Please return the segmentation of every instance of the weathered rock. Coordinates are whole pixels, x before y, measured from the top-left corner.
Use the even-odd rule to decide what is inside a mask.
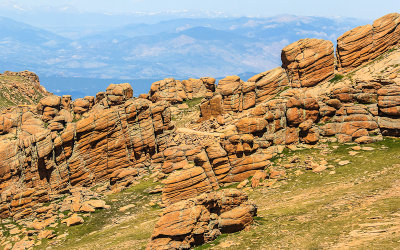
[[[345,33],[338,38],[337,47],[337,61],[339,70],[346,73],[381,55],[396,44],[397,44],[400,38],[400,14],[396,13],[391,13],[380,18],[374,21],[373,25],[367,25],[358,27]]]
[[[247,82],[255,82],[256,86],[256,103],[258,104],[265,101],[269,100],[276,96],[279,93],[289,86],[289,80],[287,75],[284,69],[280,67],[264,72],[250,78]]]
[[[61,99],[61,107],[66,110],[70,110],[71,108],[72,100],[72,96],[70,95],[63,95]]]
[[[68,227],[81,224],[84,222],[84,219],[77,214],[73,214],[72,216],[67,219],[63,220],[62,222],[67,224]]]
[[[255,90],[256,86],[254,82],[249,82],[245,83],[237,76],[229,76],[219,81],[216,92],[222,96],[223,102],[223,110],[227,112],[233,111],[234,112],[239,112],[250,108],[254,106],[256,102],[256,95]]]
[[[181,103],[185,100],[190,100],[194,98],[200,98],[208,96],[212,96],[212,94],[215,89],[215,79],[213,78],[206,77],[199,79],[190,79],[181,81],[170,78],[155,82],[152,85],[149,94],[149,99],[154,102],[161,101],[163,100],[173,104],[177,103]]]
[[[122,84],[111,84],[107,87],[106,92],[106,97],[109,104],[110,105],[118,105],[132,98],[133,96],[133,90],[130,84],[128,83],[124,83]]]
[[[200,117],[199,122],[207,120],[213,117],[218,117],[222,115],[223,115],[224,111],[223,107],[222,96],[220,95],[216,95],[211,98],[211,99],[201,103],[200,108]]]
[[[243,193],[237,190],[223,190],[218,192],[204,193],[194,198],[176,203],[167,207],[156,225],[147,249],[187,249],[213,240],[222,233],[229,233],[239,231],[250,225],[256,215],[257,211],[256,207],[252,204],[247,202],[247,196]]]
[[[54,194],[68,192],[72,187],[85,185],[90,186],[100,182],[109,181],[113,189],[130,185],[138,174],[144,170],[158,150],[162,151],[166,148],[169,132],[172,128],[170,114],[167,109],[169,104],[162,102],[154,104],[144,99],[130,99],[121,106],[105,107],[100,106],[87,112],[87,115],[75,123],[67,123],[66,116],[70,115],[69,111],[63,109],[59,111],[57,116],[52,117],[47,128],[37,115],[31,112],[14,109],[5,115],[0,116],[0,129],[4,136],[11,136],[12,132],[18,140],[0,140],[0,178],[2,182],[0,189],[3,197],[0,201],[0,216],[4,218],[10,216],[17,218],[23,218],[32,214],[37,204],[47,202],[51,199],[49,193]],[[59,98],[52,98],[41,103],[49,107],[56,107],[60,105]],[[22,185],[19,178],[24,178]],[[50,130],[59,132],[53,134]],[[18,129],[22,132],[15,134]]]
[[[244,133],[248,134],[255,133],[262,131],[265,129],[268,123],[265,119],[259,118],[242,118],[241,121],[240,119],[236,125],[236,126],[239,133]]]
[[[309,87],[314,86],[323,81],[333,76],[334,72],[334,50],[332,42],[326,40],[314,39],[303,39],[289,45],[283,49],[281,54],[282,62],[282,66],[286,71],[290,80],[292,87]]]
[[[251,186],[254,188],[258,187],[262,181],[266,179],[268,175],[267,174],[266,172],[262,171],[257,171],[254,175],[251,180]]]
[[[400,13],[392,13],[384,16],[378,19],[373,22],[373,52],[370,58],[374,58],[382,54],[392,47],[393,45],[397,44],[400,38]]]
[[[364,25],[366,26],[361,26],[346,32],[341,36],[337,40],[337,61],[338,67],[344,74],[356,68],[361,65],[365,62],[371,60],[371,52],[373,49],[373,30],[372,25]]]

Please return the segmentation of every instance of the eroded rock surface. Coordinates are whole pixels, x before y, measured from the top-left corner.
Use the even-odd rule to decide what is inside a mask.
[[[283,49],[281,54],[282,62],[282,67],[287,71],[292,87],[309,87],[314,86],[326,79],[332,77],[334,73],[334,48],[332,42],[326,40],[316,39],[303,39],[289,45]]]
[[[228,190],[230,189],[216,192],[204,193],[194,198],[178,202],[165,208],[161,217],[158,221],[156,225],[149,244],[146,249],[189,249],[196,245],[200,245],[213,240],[222,233],[231,233],[239,231],[250,225],[257,213],[257,207],[253,204],[249,202],[246,194],[238,190]]]

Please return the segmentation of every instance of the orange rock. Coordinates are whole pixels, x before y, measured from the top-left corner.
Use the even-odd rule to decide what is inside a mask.
[[[257,210],[255,206],[247,202],[247,196],[243,193],[237,190],[223,190],[218,192],[204,193],[194,198],[176,203],[165,208],[161,217],[156,224],[150,242],[146,249],[188,249],[197,245],[214,240],[218,236],[223,232],[234,232],[242,230],[247,226],[252,223],[254,215],[256,217]]]
[[[361,65],[365,62],[371,60],[371,52],[373,48],[373,30],[372,25],[365,25],[353,29],[345,33],[337,39],[337,57],[338,67],[344,74],[356,68]]]
[[[287,87],[289,86],[289,80],[287,75],[284,69],[280,67],[261,73],[250,78],[248,82],[256,82],[256,100],[257,104],[266,101],[270,100]]]
[[[236,126],[239,133],[245,133],[247,134],[252,133],[256,133],[264,130],[266,127],[268,123],[265,119],[259,118],[242,118],[237,122]]]
[[[334,50],[332,42],[326,40],[314,39],[303,39],[289,45],[283,49],[281,54],[282,62],[282,67],[287,71],[292,87],[309,87],[314,86],[323,81],[333,76],[334,72]]]
[[[76,214],[74,214],[70,217],[69,218],[62,221],[62,223],[66,223],[68,227],[71,226],[82,224],[84,222],[83,218],[79,216],[79,215],[75,213]]]

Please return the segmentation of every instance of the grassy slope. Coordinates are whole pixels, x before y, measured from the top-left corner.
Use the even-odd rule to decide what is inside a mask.
[[[387,138],[383,141],[369,145],[374,151],[361,151],[355,156],[348,155],[353,145],[330,144],[325,147],[286,152],[282,156],[275,159],[274,165],[284,165],[295,156],[301,158],[299,163],[287,170],[288,176],[286,180],[278,182],[271,187],[261,187],[249,192],[249,197],[258,205],[258,216],[255,223],[249,230],[219,237],[216,241],[199,247],[197,249],[269,249],[284,248],[288,249],[299,248],[303,249],[340,248],[351,246],[358,248],[392,248],[400,246],[400,139]],[[112,195],[106,199],[113,209],[96,212],[82,225],[69,228],[62,226],[56,229],[61,233],[68,232],[68,236],[64,239],[43,243],[38,249],[46,248],[50,244],[55,249],[144,249],[150,237],[161,210],[158,206],[149,206],[149,202],[159,200],[160,195],[147,195],[142,191],[148,187],[158,185],[149,179],[121,193]],[[335,168],[330,168],[319,174],[305,169],[303,160],[310,157],[317,161],[325,159]],[[120,207],[132,203],[137,205],[127,213],[117,211]],[[351,161],[348,165],[338,166],[337,159]],[[299,170],[304,173],[296,176]]]
[[[65,238],[53,240],[43,240],[42,244],[35,249],[44,249],[49,246],[53,249],[144,249],[150,237],[161,209],[158,205],[151,206],[151,202],[160,200],[160,195],[149,195],[143,191],[147,188],[156,186],[158,184],[149,179],[141,182],[141,183],[119,193],[107,196],[106,202],[111,205],[111,209],[97,211],[89,217],[85,218],[85,223],[81,225],[75,226],[69,228],[63,224],[55,228],[48,228],[57,231],[57,235],[68,234]],[[122,212],[118,209],[130,204],[135,204],[135,207]]]
[[[303,159],[311,155],[316,159],[326,159],[330,164],[335,165],[335,169],[328,169],[319,174],[304,170],[304,174],[295,177],[294,171],[302,167],[289,170],[288,180],[280,183],[276,186],[271,188],[259,188],[249,194],[250,198],[258,205],[259,211],[256,223],[250,230],[223,236],[215,242],[199,247],[199,249],[219,249],[225,246],[230,249],[272,249],[283,248],[292,249],[296,248],[305,249],[340,248],[344,247],[390,249],[400,246],[400,140],[387,138],[385,141],[372,144],[375,150],[371,151],[364,151],[354,156],[349,155],[351,145],[343,145],[334,150],[330,144],[329,151],[325,156],[320,154],[320,150],[315,149],[292,152],[288,155],[296,155]],[[343,166],[338,166],[335,159],[349,160],[350,164]]]

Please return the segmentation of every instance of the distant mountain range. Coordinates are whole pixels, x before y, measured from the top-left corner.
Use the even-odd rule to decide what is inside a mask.
[[[13,71],[28,70],[36,72],[39,76],[52,77],[69,77],[124,79],[160,79],[166,77],[182,78],[207,76],[220,77],[235,74],[251,75],[251,72],[258,73],[280,65],[280,52],[283,47],[302,38],[318,38],[331,40],[335,43],[336,38],[351,28],[364,24],[361,20],[346,18],[303,17],[286,15],[267,18],[252,18],[248,17],[234,18],[230,17],[208,18],[182,18],[163,21],[156,23],[129,24],[80,37],[74,36],[67,38],[58,25],[56,29],[58,34],[7,18],[0,18],[0,71],[9,70]]]

